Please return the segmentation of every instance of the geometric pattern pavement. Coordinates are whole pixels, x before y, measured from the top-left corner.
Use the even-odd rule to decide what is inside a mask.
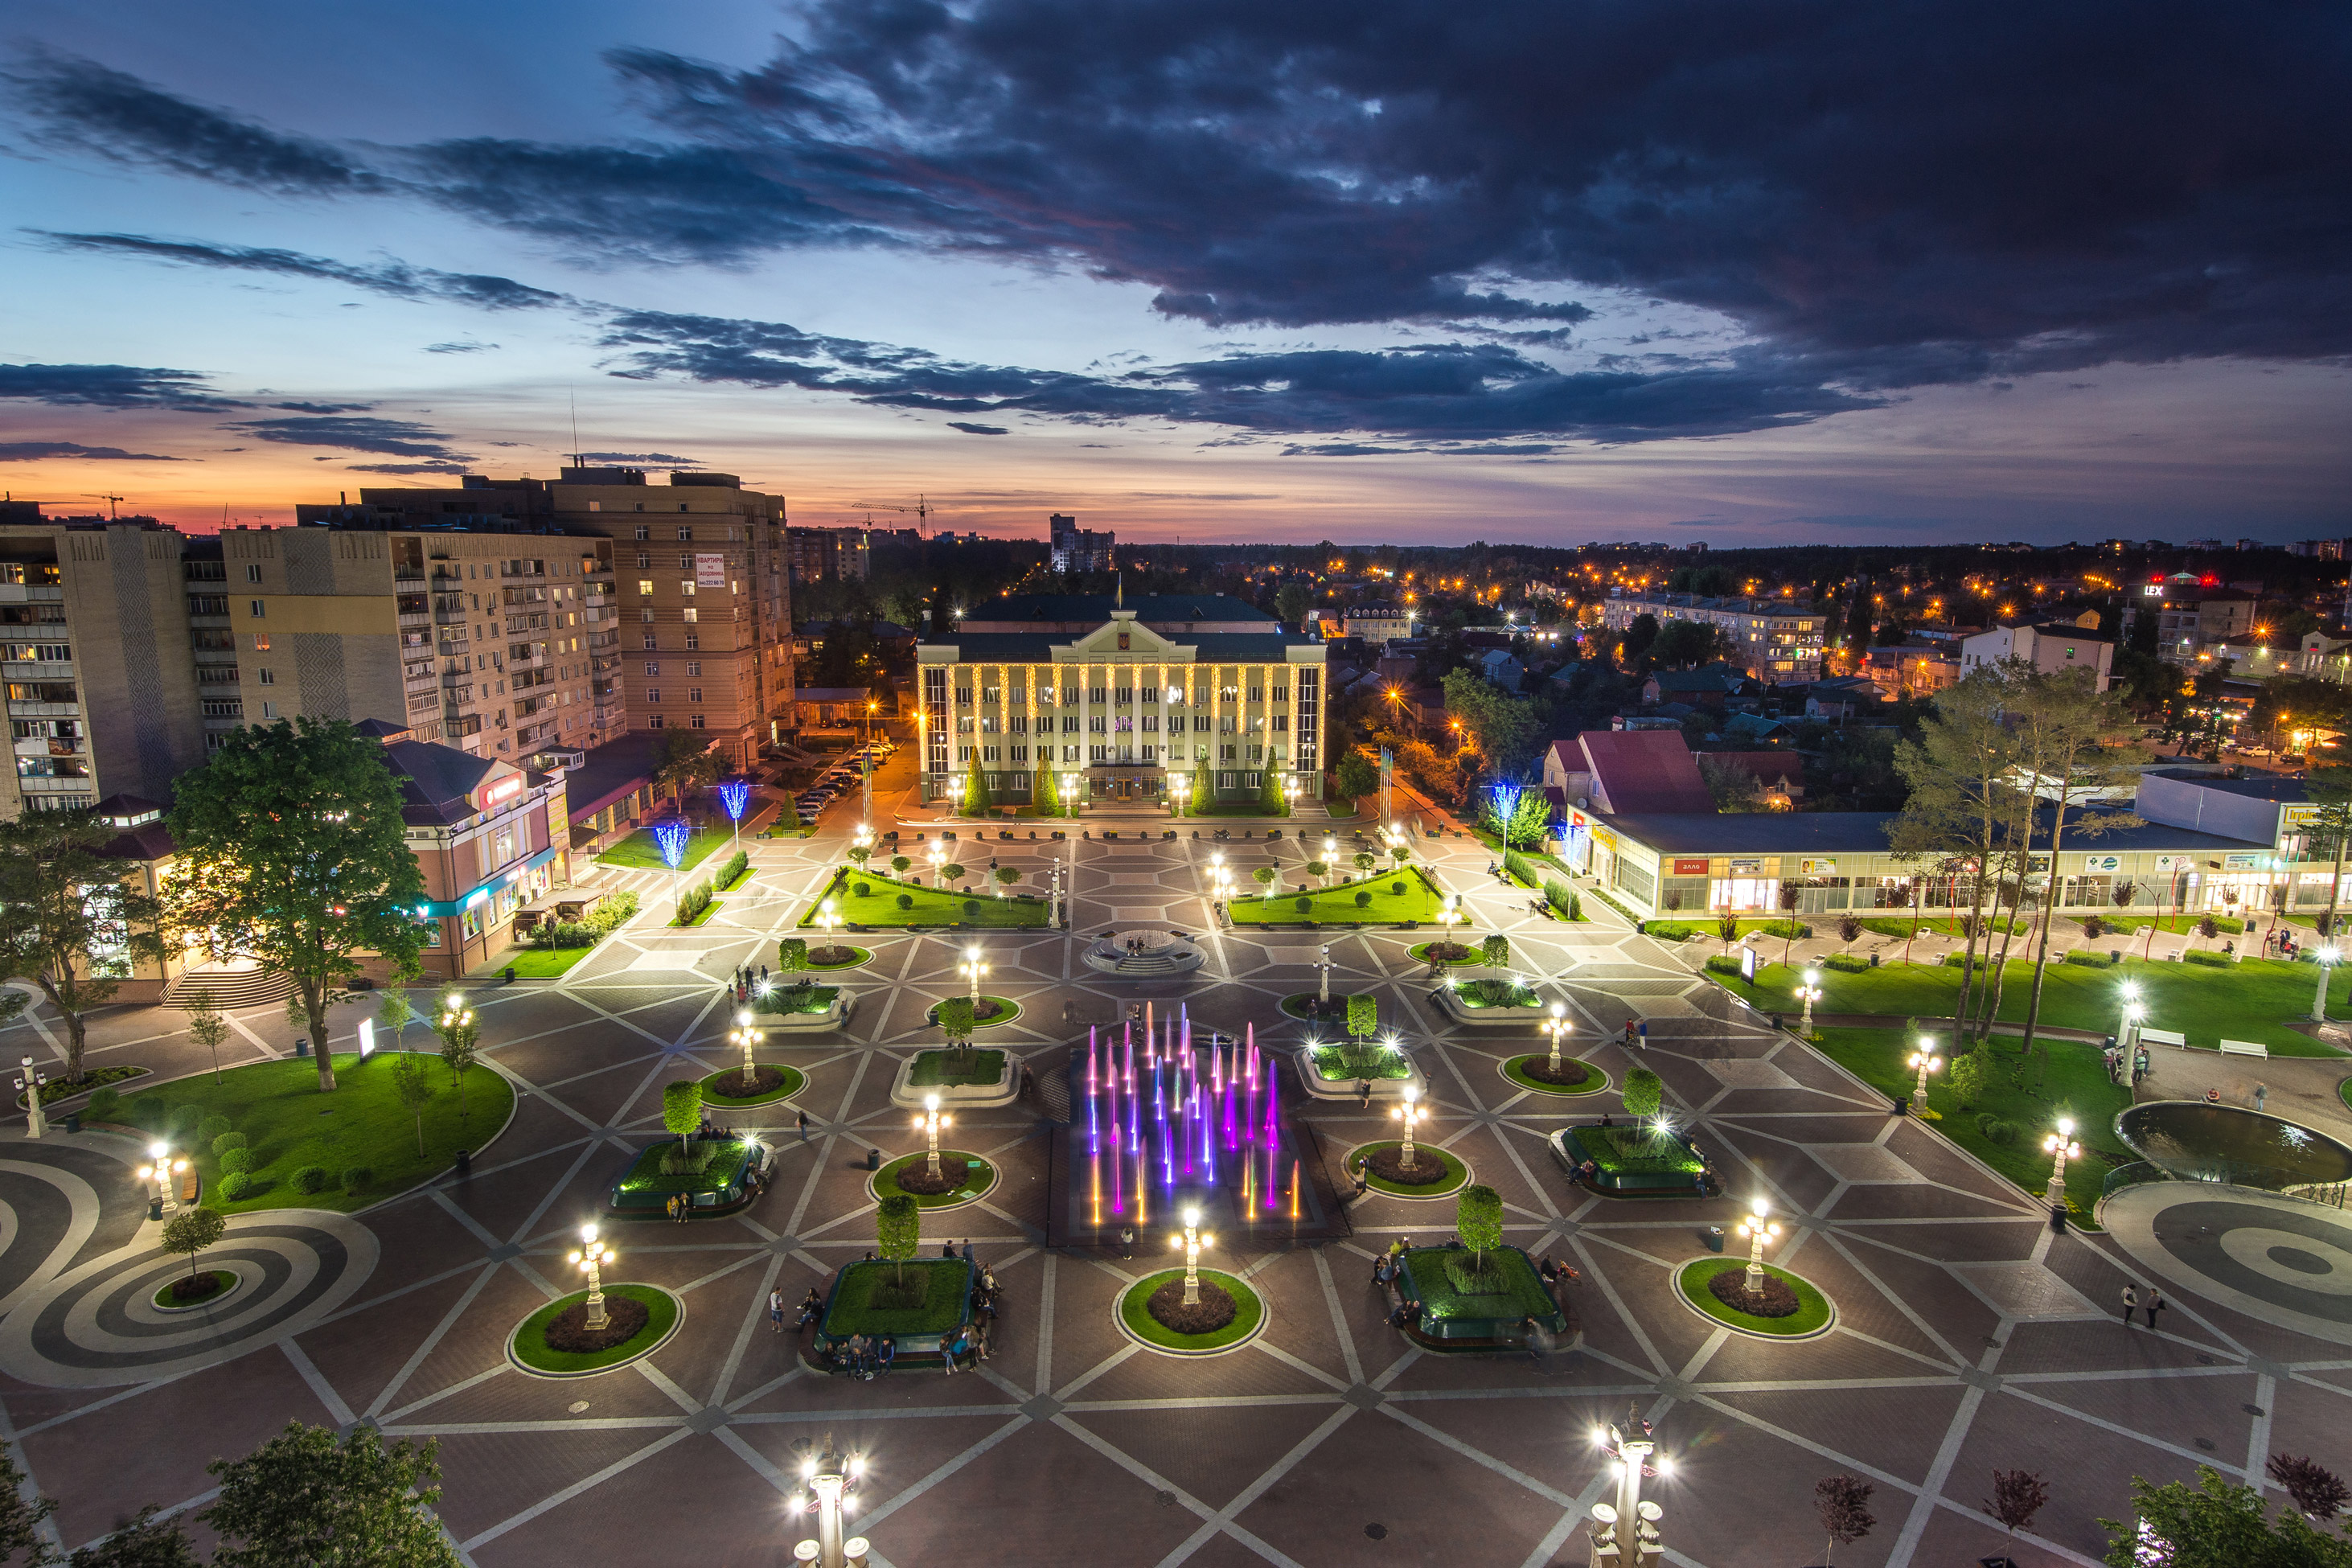
[[[1585,1433],[1635,1403],[1678,1462],[1654,1488],[1673,1562],[1724,1567],[1811,1552],[1813,1481],[1842,1471],[1873,1481],[1876,1530],[1840,1556],[1851,1563],[2095,1563],[2130,1475],[2185,1479],[2201,1463],[2258,1486],[2270,1452],[2343,1453],[2352,1423],[2352,1349],[2261,1297],[2262,1269],[2323,1298],[2339,1242],[2250,1242],[2226,1281],[2218,1240],[2186,1264],[2131,1234],[2053,1236],[2036,1205],[1612,918],[1569,931],[1488,879],[1475,842],[1416,840],[1425,865],[1514,943],[1514,964],[1571,1007],[1571,1049],[1612,1073],[1649,1064],[1727,1181],[1728,1200],[1610,1201],[1570,1190],[1543,1143],[1565,1121],[1619,1108],[1612,1092],[1565,1104],[1502,1079],[1496,1064],[1540,1043],[1450,1026],[1431,1005],[1406,932],[1242,933],[1213,927],[1202,894],[1208,855],[1304,877],[1298,841],[989,843],[1034,889],[1057,853],[1076,876],[1070,933],[982,932],[990,993],[1021,1002],[1021,1017],[983,1036],[1045,1068],[1135,999],[1182,1000],[1206,1025],[1293,1041],[1278,997],[1315,986],[1317,948],[1329,942],[1335,988],[1375,993],[1430,1081],[1428,1132],[1505,1195],[1507,1238],[1579,1268],[1583,1344],[1546,1360],[1429,1357],[1387,1330],[1368,1268],[1389,1237],[1443,1238],[1452,1209],[1371,1196],[1352,1208],[1353,1240],[1214,1257],[1267,1298],[1265,1332],[1233,1354],[1186,1363],[1144,1352],[1117,1331],[1111,1303],[1156,1258],[1045,1251],[1045,1132],[1027,1104],[960,1114],[954,1142],[984,1153],[1004,1179],[978,1205],[926,1219],[927,1241],[971,1239],[1005,1289],[994,1356],[972,1375],[836,1380],[805,1371],[763,1316],[772,1286],[793,1300],[873,1244],[863,1155],[920,1147],[887,1090],[898,1062],[937,1039],[924,1012],[961,988],[956,942],[873,933],[848,1028],[767,1051],[807,1073],[805,1144],[779,1107],[777,1177],[754,1206],[725,1221],[609,1226],[621,1279],[664,1285],[687,1303],[677,1335],[627,1370],[567,1384],[520,1376],[502,1354],[513,1324],[571,1286],[562,1253],[620,1164],[658,1135],[659,1084],[729,1061],[719,981],[738,963],[765,961],[842,847],[846,811],[812,840],[748,841],[758,876],[694,933],[663,931],[667,874],[634,874],[648,910],[562,982],[474,989],[488,1058],[519,1085],[516,1118],[471,1170],[348,1218],[286,1210],[239,1222],[225,1245],[255,1277],[205,1344],[124,1310],[167,1272],[109,1139],[14,1141],[0,1167],[0,1429],[58,1510],[55,1540],[79,1546],[147,1502],[189,1510],[210,1500],[205,1461],[245,1452],[291,1419],[440,1439],[445,1529],[474,1564],[783,1560],[807,1529],[783,1511],[793,1440],[831,1432],[869,1456],[855,1530],[897,1568],[971,1560],[1100,1563],[1583,1563],[1580,1520],[1609,1486]],[[1736,1336],[1678,1304],[1669,1277],[1752,1196],[1769,1197],[1786,1232],[1771,1256],[1834,1298],[1836,1327],[1796,1344]],[[1077,962],[1088,937],[1139,925],[1198,934],[1208,963],[1192,981],[1121,989]],[[179,1075],[201,1065],[179,1013],[120,1007],[91,1019],[91,1058]],[[2011,1540],[1982,1511],[1992,1468],[2042,1469],[2053,1491],[2032,1537]],[[1308,1112],[1327,1152],[1381,1135],[1381,1117],[1344,1101]],[[2123,1327],[2114,1309],[2123,1284],[2159,1278],[2172,1304],[2158,1330]],[[233,1020],[250,1057],[284,1055],[291,1032],[266,1008]],[[36,1013],[0,1045],[51,1054],[57,1031]],[[1625,1017],[1654,1019],[1645,1049],[1623,1047]],[[2277,1229],[2267,1216],[2202,1216],[2225,1229]]]

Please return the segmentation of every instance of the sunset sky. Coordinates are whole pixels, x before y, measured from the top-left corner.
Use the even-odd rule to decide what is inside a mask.
[[[792,5],[586,3],[372,6],[16,0],[0,51],[0,489],[79,512],[107,503],[194,525],[289,521],[294,502],[468,471],[551,477],[562,456],[736,471],[816,524],[927,496],[950,526],[1037,531],[1052,510],[1134,539],[1784,542],[2352,534],[2352,188],[2344,14],[2290,6],[1645,4],[1425,5],[867,0]]]

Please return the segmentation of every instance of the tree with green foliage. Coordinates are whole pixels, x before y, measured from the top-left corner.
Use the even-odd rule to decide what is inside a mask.
[[[49,1550],[40,1529],[55,1511],[58,1504],[52,1500],[26,1496],[27,1479],[15,1459],[13,1445],[0,1440],[0,1563],[14,1563],[20,1552],[29,1568],[49,1560]]]
[[[967,774],[961,814],[967,816],[983,816],[989,814],[992,802],[980,759],[980,749],[976,746],[971,749],[971,757]]]
[[[1510,944],[1507,934],[1496,932],[1485,937],[1481,946],[1481,962],[1487,966],[1501,967],[1510,963]]]
[[[466,1075],[477,1062],[479,1029],[471,1009],[455,1008],[446,1010],[432,1022],[440,1041],[438,1056],[451,1075],[461,1121],[465,1117],[463,1085]]]
[[[181,1519],[156,1520],[157,1509],[152,1505],[142,1509],[135,1518],[96,1543],[76,1550],[66,1561],[67,1568],[200,1568]]]
[[[1748,769],[1717,761],[1712,754],[1701,752],[1696,758],[1697,768],[1719,815],[1759,814],[1768,809],[1761,784]]]
[[[712,747],[710,734],[690,729],[666,729],[650,776],[656,791],[679,803],[688,789],[706,787],[717,779],[724,767],[724,758]]]
[[[893,876],[903,878],[912,866],[912,858],[904,855],[897,855],[892,857],[889,863]]]
[[[1349,1036],[1360,1041],[1376,1033],[1379,1027],[1377,997],[1370,994],[1351,994],[1346,1000],[1346,1028]]]
[[[2097,1522],[2110,1531],[2110,1547],[2102,1561],[2112,1568],[2140,1568],[2150,1560],[2141,1526],[2161,1544],[2168,1568],[2352,1568],[2352,1539],[2316,1529],[2299,1512],[2284,1507],[2271,1518],[2257,1489],[2231,1484],[2211,1467],[2200,1465],[2196,1489],[2178,1480],[2158,1486],[2135,1476],[2130,1484],[2136,1521],[2100,1518]]]
[[[939,875],[942,881],[950,884],[958,883],[969,875],[969,869],[959,862],[950,861],[941,867]]]
[[[1700,667],[1726,656],[1726,641],[1714,626],[1701,622],[1676,619],[1663,626],[1648,654],[1655,667],[1685,669]]]
[[[779,945],[779,968],[787,973],[805,972],[810,966],[808,942],[801,937],[782,938]]]
[[[1379,785],[1378,770],[1374,764],[1359,752],[1350,750],[1340,758],[1336,773],[1336,784],[1339,794],[1352,800],[1376,795]]]
[[[1352,863],[1360,874],[1370,874],[1379,864],[1378,857],[1369,851],[1360,851],[1352,856]]]
[[[461,1560],[431,1510],[441,1495],[436,1442],[385,1441],[373,1426],[361,1422],[340,1442],[332,1431],[295,1423],[241,1460],[215,1460],[206,1469],[219,1482],[218,1498],[196,1517],[223,1539],[211,1560],[214,1568],[457,1568]]]
[[[174,781],[175,803],[167,821],[178,850],[173,873],[164,889],[165,926],[205,943],[215,960],[242,956],[290,976],[312,1039],[321,1091],[335,1088],[328,1039],[329,1010],[361,973],[363,955],[381,957],[402,977],[414,976],[428,930],[415,912],[425,894],[421,871],[406,839],[402,788],[386,763],[383,745],[341,721],[304,719],[232,731],[206,763]]]
[[[2305,784],[2306,797],[2318,808],[2309,828],[2312,853],[2331,858],[2333,864],[2328,903],[2318,923],[2323,937],[2335,934],[2338,912],[2338,896],[2343,881],[2348,849],[2352,849],[2352,765],[2335,764],[2312,769]]]
[[[938,1005],[936,1013],[937,1022],[960,1060],[969,1062],[977,1024],[976,1007],[971,996],[951,996],[943,999]]]
[[[877,1250],[881,1258],[895,1264],[895,1282],[904,1287],[903,1264],[919,1254],[921,1238],[920,1207],[913,1195],[898,1192],[881,1198],[877,1210]]]
[[[1551,801],[1539,788],[1506,784],[1492,786],[1486,794],[1481,815],[1481,825],[1501,840],[1506,848],[1519,848],[1543,841],[1553,819]]]
[[[867,845],[853,844],[845,852],[846,858],[861,869],[865,868],[873,853],[872,848]]]
[[[1509,778],[1522,777],[1544,743],[1544,725],[1534,700],[1505,693],[1468,669],[1448,670],[1443,679],[1444,707],[1449,719],[1459,721],[1494,775]]]
[[[1318,859],[1307,861],[1305,868],[1309,875],[1324,885],[1328,887],[1330,869],[1328,863]]]
[[[12,821],[0,822],[0,983],[19,979],[34,984],[66,1025],[66,1079],[82,1079],[87,1011],[110,1001],[135,962],[160,963],[164,955],[158,903],[130,881],[142,871],[138,862],[100,853],[121,832],[94,811],[26,811]]]
[[[415,1120],[419,1158],[425,1152],[422,1131],[422,1114],[436,1094],[421,1053],[394,1053],[390,1069],[395,1096],[404,1107],[410,1110]]]
[[[1275,603],[1276,617],[1286,625],[1286,629],[1300,629],[1313,604],[1312,591],[1300,582],[1286,582],[1275,594]]]
[[[1215,804],[1214,779],[1213,770],[1205,760],[1198,760],[1192,770],[1192,796],[1191,809],[1196,813],[1209,808]]]
[[[1280,789],[1281,774],[1273,767],[1269,765],[1261,775],[1260,802],[1261,808],[1269,815],[1287,816],[1286,804]]]
[[[662,1096],[662,1119],[667,1131],[679,1137],[682,1150],[687,1144],[688,1138],[698,1129],[702,1116],[702,1093],[699,1082],[693,1079],[682,1079],[665,1084]]]
[[[1990,1084],[1992,1072],[1989,1051],[1980,1048],[1961,1052],[1952,1058],[1947,1081],[1957,1103],[1962,1110],[1970,1110]]]
[[[1277,892],[1278,874],[1272,866],[1262,866],[1253,870],[1252,877],[1265,890],[1265,897],[1270,900]]]
[[[1475,1184],[1465,1187],[1457,1198],[1456,1235],[1473,1255],[1474,1272],[1483,1275],[1486,1270],[1486,1253],[1502,1245],[1504,1211],[1501,1194],[1489,1185]]]
[[[222,1081],[218,1053],[220,1047],[226,1042],[232,1027],[215,1005],[212,994],[208,989],[197,988],[188,998],[188,1032],[192,1040],[207,1050],[215,1072],[216,1086]]]
[[[1628,1115],[1643,1121],[1651,1121],[1659,1115],[1663,1103],[1663,1086],[1658,1075],[1648,1068],[1633,1068],[1625,1074],[1622,1086],[1622,1100]]]
[[[997,896],[1001,899],[1016,884],[1022,879],[1023,872],[1016,868],[1002,865],[992,872],[993,879],[1000,885]]]
[[[1646,658],[1660,631],[1660,623],[1653,613],[1645,611],[1633,616],[1621,640],[1618,657],[1630,669],[1639,667]]]
[[[196,1260],[203,1251],[219,1242],[226,1230],[226,1217],[216,1210],[207,1207],[183,1207],[165,1226],[162,1239],[163,1250],[190,1257],[192,1280],[198,1277]]]
[[[404,1049],[404,1028],[419,1016],[404,989],[397,985],[384,988],[377,1018],[377,1028],[392,1033],[395,1049]]]

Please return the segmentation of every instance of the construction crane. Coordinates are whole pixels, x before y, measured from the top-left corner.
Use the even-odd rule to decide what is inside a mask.
[[[116,510],[117,503],[128,498],[124,496],[98,492],[84,492],[89,499],[104,499],[110,502],[110,521],[119,520]]]
[[[911,508],[886,503],[853,503],[853,509],[866,511],[881,510],[917,515],[919,536],[927,537],[927,520],[932,509],[929,508],[926,497],[919,494],[916,505]]]

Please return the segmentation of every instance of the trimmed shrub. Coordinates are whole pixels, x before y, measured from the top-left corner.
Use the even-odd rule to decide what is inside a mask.
[[[1402,896],[1406,890],[1406,883],[1401,879],[1390,884],[1389,890],[1391,896]]]
[[[1759,928],[1763,934],[1776,939],[1795,940],[1807,940],[1813,934],[1811,927],[1796,921],[1782,920],[1764,923]]]
[[[2092,967],[2113,967],[2116,961],[2110,954],[2089,950],[2075,950],[2064,954],[2064,963]]]
[[[1684,922],[1659,921],[1651,921],[1641,924],[1640,928],[1644,934],[1662,940],[1681,942],[1700,934],[1700,928]]]
[[[1372,901],[1372,894],[1369,891],[1359,891],[1354,896],[1355,906],[1360,909],[1368,909]]]
[[[902,893],[897,894],[895,901],[898,908],[903,910],[913,909],[914,901],[910,893]]]
[[[1294,901],[1294,910],[1302,915],[1310,912],[1312,906],[1311,899],[1305,897],[1300,897]]]
[[[90,1094],[86,1104],[84,1113],[86,1119],[98,1121],[112,1121],[121,1115],[121,1099],[118,1091],[110,1087],[100,1087]]]
[[[719,887],[731,886],[750,867],[748,852],[738,849],[724,865],[714,879]]]
[[[224,1175],[248,1173],[253,1169],[254,1156],[250,1148],[238,1147],[231,1149],[218,1155],[217,1163]]]
[[[2184,962],[2209,966],[2221,967],[2231,966],[2233,961],[2231,957],[2219,952],[2206,950],[2189,950],[2182,954]]]
[[[869,898],[872,894],[872,884],[862,880],[854,884],[852,890],[856,897],[863,898]]]
[[[232,1124],[228,1118],[217,1115],[204,1118],[196,1131],[196,1137],[204,1143],[216,1145],[217,1140],[231,1131]]]
[[[294,1171],[289,1178],[291,1185],[299,1194],[314,1194],[323,1192],[331,1185],[332,1179],[330,1172],[324,1167],[313,1164],[301,1167]]]
[[[1993,1118],[1981,1129],[1986,1138],[1994,1144],[2004,1147],[2013,1144],[2018,1138],[2019,1131],[2016,1123],[2007,1120]]]
[[[976,918],[981,912],[982,905],[978,900],[966,900],[962,905],[962,911],[967,918]]]
[[[237,1201],[247,1196],[253,1187],[253,1178],[243,1171],[225,1174],[217,1184],[217,1190],[221,1198],[226,1201]]]
[[[1717,954],[1706,958],[1705,966],[1708,973],[1732,976],[1738,976],[1741,971],[1738,959],[1727,954]]]
[[[347,1194],[358,1194],[373,1184],[375,1173],[370,1166],[359,1165],[347,1168],[341,1173],[341,1190]]]
[[[1584,918],[1580,910],[1580,899],[1575,891],[1570,890],[1568,898],[1568,917],[1572,921],[1582,921]]]
[[[1872,966],[1866,955],[1845,952],[1829,954],[1821,961],[1823,967],[1842,973],[1866,973]]]
[[[168,1127],[169,1132],[175,1142],[184,1144],[194,1141],[203,1117],[202,1108],[194,1105],[181,1105],[170,1113]]]
[[[1509,1003],[1514,988],[1508,980],[1494,977],[1483,977],[1474,982],[1471,990],[1483,1005],[1493,1007],[1504,1006]]]
[[[542,950],[569,949],[591,946],[637,913],[641,903],[635,891],[620,891],[607,897],[584,921],[573,922],[541,921],[530,933],[530,946]]]
[[[1532,888],[1538,885],[1538,878],[1534,866],[1526,856],[1516,850],[1506,850],[1502,862],[1506,873],[1521,886]]]

